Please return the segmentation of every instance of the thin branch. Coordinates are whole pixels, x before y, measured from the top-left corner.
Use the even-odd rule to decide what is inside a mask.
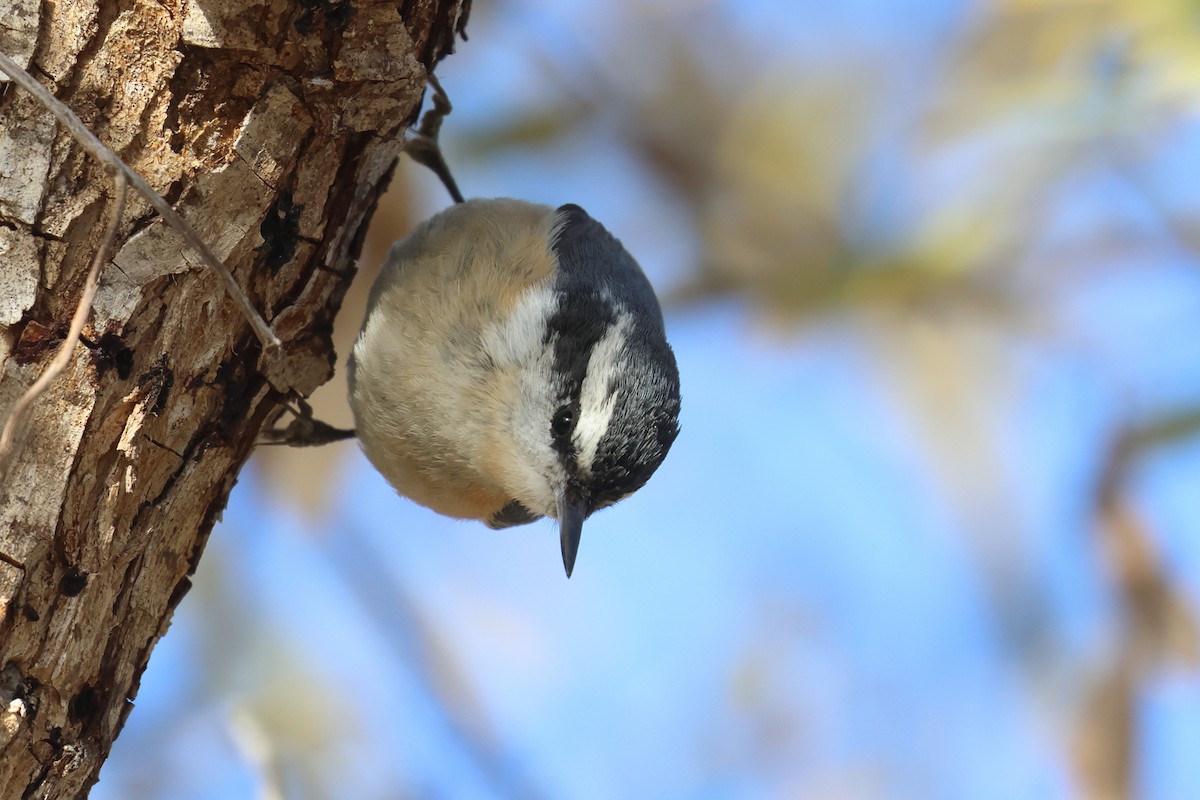
[[[222,281],[269,355],[278,353],[282,344],[271,327],[266,323],[228,270],[190,226],[145,180],[96,137],[94,133],[68,108],[6,54],[0,51],[0,70],[33,96],[56,117],[91,155],[106,166],[111,174],[121,173],[131,186],[147,199],[169,225],[177,231],[204,262]]]
[[[1142,460],[1163,448],[1200,434],[1200,408],[1186,408],[1116,432],[1097,479],[1094,504],[1098,548],[1108,567],[1117,606],[1114,640],[1108,655],[1092,675],[1075,725],[1073,757],[1087,797],[1119,798],[1131,796],[1142,737],[1138,707],[1139,698],[1165,658],[1175,658],[1194,665],[1200,653],[1200,628],[1183,589],[1175,585],[1147,520],[1137,512],[1130,497],[1129,478]]]
[[[108,260],[124,209],[128,188],[125,173],[109,166],[114,183],[115,195],[109,210],[109,216],[103,239],[93,258],[66,337],[60,346],[54,358],[42,374],[17,401],[11,411],[0,436],[0,475],[6,472],[17,428],[25,412],[69,363],[91,309],[102,267]]]
[[[271,737],[255,714],[243,704],[233,710],[228,721],[228,729],[236,749],[246,763],[260,779],[261,783],[256,794],[256,800],[284,800],[287,796],[279,757]]]
[[[352,593],[367,619],[381,631],[382,641],[391,646],[398,662],[409,666],[421,689],[428,694],[440,722],[488,783],[491,796],[521,800],[539,800],[543,795],[491,729],[482,700],[477,697],[469,679],[457,663],[449,643],[402,586],[384,567],[386,561],[362,532],[352,525],[336,543],[327,542],[328,562]]]

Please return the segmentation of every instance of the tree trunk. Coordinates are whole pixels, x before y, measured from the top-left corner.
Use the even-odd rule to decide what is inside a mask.
[[[67,369],[33,407],[0,490],[0,798],[66,798],[86,795],[128,713],[151,650],[165,629],[260,428],[277,413],[289,387],[305,395],[332,375],[331,323],[349,282],[365,228],[420,102],[426,70],[450,50],[470,0],[315,0],[124,0],[120,2],[0,0],[0,46],[75,111],[92,130],[175,206],[226,264],[283,341],[289,381],[264,377],[260,344],[223,288],[140,196],[131,195],[83,337]],[[28,94],[11,84],[0,84],[0,422],[49,361],[68,326],[113,196],[112,180]]]

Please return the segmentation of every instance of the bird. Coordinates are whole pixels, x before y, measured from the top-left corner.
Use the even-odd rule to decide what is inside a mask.
[[[366,314],[349,360],[349,398],[361,447],[368,460],[399,494],[449,517],[480,520],[493,528],[505,528],[549,517],[558,521],[563,564],[569,579],[574,569],[585,519],[639,490],[661,465],[678,434],[681,399],[678,365],[666,336],[661,308],[649,280],[621,242],[577,204],[553,207],[510,198],[472,198],[445,208],[393,245],[370,292]]]

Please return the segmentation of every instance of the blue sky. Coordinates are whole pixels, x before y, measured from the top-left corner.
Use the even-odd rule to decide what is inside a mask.
[[[1112,642],[1113,598],[1094,546],[1091,492],[1111,426],[1200,399],[1200,277],[1193,252],[1127,252],[1086,280],[1063,283],[1051,336],[980,334],[994,363],[974,364],[979,376],[1002,373],[1004,392],[969,410],[983,433],[937,444],[961,419],[930,426],[894,360],[902,352],[853,315],[829,314],[791,332],[765,327],[754,304],[733,297],[669,311],[667,323],[683,378],[682,434],[665,464],[644,491],[587,522],[574,578],[563,578],[555,528],[549,522],[501,532],[445,519],[400,499],[349,445],[333,505],[313,520],[265,492],[251,461],[170,632],[155,651],[134,712],[92,797],[251,798],[261,780],[233,732],[237,713],[280,691],[296,734],[276,749],[309,783],[295,797],[487,797],[534,794],[569,800],[613,798],[1065,798],[1078,796],[1069,752],[1070,720],[1089,663]],[[466,193],[580,203],[621,237],[661,288],[685,278],[699,246],[681,234],[681,216],[603,129],[545,149],[498,155],[456,169]],[[595,33],[594,53],[622,29],[593,10],[533,3],[549,20],[532,29],[520,22],[525,4],[500,5],[440,71],[457,107],[446,129],[453,164],[456,124],[467,130],[541,98],[537,67],[517,57],[532,42],[550,59],[564,58],[581,29]],[[959,29],[969,13],[961,2],[868,3],[755,5],[733,15],[752,42],[775,42],[764,58],[872,47],[898,62]],[[1139,795],[1164,800],[1200,797],[1200,679],[1195,668],[1167,662],[1139,695]],[[1131,480],[1135,507],[1150,520],[1168,570],[1200,612],[1200,447],[1187,440],[1140,463]],[[1114,227],[1161,237],[1159,218],[1127,183],[1101,171],[1065,185],[1041,247],[1052,254]],[[1194,160],[1200,127],[1164,143],[1152,175],[1170,201],[1194,213]],[[882,148],[878,190],[907,179]],[[420,178],[432,210],[444,202],[428,178]],[[437,690],[465,709],[447,714]]]

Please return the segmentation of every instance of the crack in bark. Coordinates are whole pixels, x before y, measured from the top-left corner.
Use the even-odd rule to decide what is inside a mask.
[[[151,444],[165,451],[170,453],[180,459],[185,460],[183,455],[171,447],[160,442],[147,434],[142,434],[143,437]]]
[[[263,374],[262,349],[207,277],[193,269],[145,281],[127,264],[106,288],[113,293],[130,284],[129,300],[117,298],[70,367],[56,393],[64,415],[43,414],[36,456],[54,475],[27,471],[25,483],[0,486],[11,542],[0,555],[0,568],[17,580],[0,623],[0,644],[26,677],[31,715],[0,751],[0,782],[11,794],[42,798],[82,797],[128,716],[151,650],[191,585],[190,577],[257,435],[283,398]],[[139,3],[42,3],[42,24],[30,69],[94,124],[104,127],[128,158],[138,158],[158,186],[169,181],[171,206],[195,202],[197,177],[232,161],[237,134],[272,80],[286,84],[313,125],[296,125],[261,145],[280,173],[252,170],[274,194],[287,187],[304,213],[286,223],[297,250],[272,276],[262,265],[249,225],[229,247],[239,283],[277,309],[298,372],[313,386],[332,361],[328,328],[346,290],[371,212],[394,166],[393,143],[369,131],[415,115],[420,75],[397,74],[393,86],[372,84],[365,98],[337,80],[334,65],[353,20],[350,3],[328,4],[308,16],[309,33],[298,30],[303,8],[287,3],[262,25],[280,52],[252,55],[174,44],[182,57],[139,89],[154,96],[123,104],[121,64],[132,52]],[[18,343],[9,359],[56,337],[62,287],[79,286],[79,252],[89,239],[85,210],[107,190],[94,163],[61,130],[54,135],[34,240],[44,264],[34,308],[9,334]],[[431,0],[411,0],[419,21],[397,19],[423,44],[447,40],[423,30],[430,20],[455,14],[444,2],[430,15]],[[371,63],[360,48],[389,46],[387,29],[358,26],[350,67]],[[353,10],[389,24],[396,7],[377,0],[355,0]],[[152,225],[159,215],[140,206],[138,218],[122,222],[122,241]],[[165,113],[171,139],[163,144],[145,130]],[[80,33],[62,20],[74,10],[93,31]],[[58,506],[38,512],[38,495],[57,498]],[[381,96],[396,113],[376,120]],[[17,94],[4,88],[0,103],[11,109]],[[152,8],[149,16],[184,29]],[[224,232],[210,218],[207,237]],[[46,275],[56,276],[53,292],[44,284]],[[161,56],[161,25],[153,49]],[[78,53],[69,65],[62,53]]]

